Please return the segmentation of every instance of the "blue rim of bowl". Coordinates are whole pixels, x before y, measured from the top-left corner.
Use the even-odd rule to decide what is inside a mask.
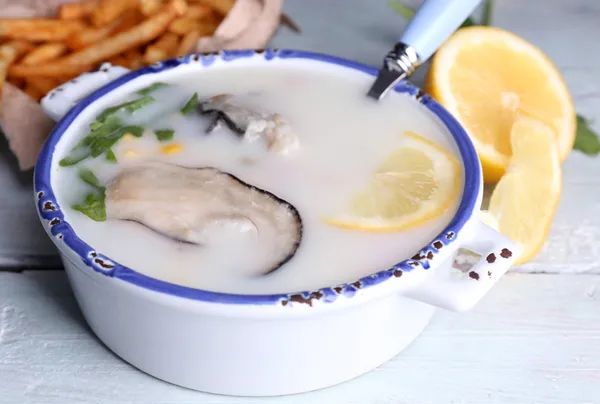
[[[267,61],[277,59],[300,59],[321,62],[359,71],[374,77],[377,69],[348,60],[323,54],[304,51],[267,49],[263,50],[237,50],[203,54],[195,54],[154,64],[126,74],[93,92],[70,110],[57,124],[40,152],[34,175],[34,186],[38,211],[56,242],[62,242],[81,258],[84,264],[98,273],[156,292],[199,301],[214,303],[252,305],[278,305],[292,307],[296,304],[305,304],[312,307],[314,301],[329,303],[337,301],[339,297],[350,298],[360,292],[388,282],[399,281],[403,273],[415,270],[427,270],[431,261],[441,249],[456,241],[457,235],[478,207],[477,202],[482,179],[481,169],[475,149],[461,125],[438,103],[415,86],[405,81],[399,82],[394,91],[412,96],[437,116],[452,135],[464,163],[463,194],[455,215],[448,225],[434,240],[411,259],[405,260],[391,267],[361,278],[355,281],[310,291],[275,294],[240,294],[217,292],[178,285],[147,276],[128,267],[121,265],[98,252],[79,238],[64,217],[51,186],[52,158],[55,147],[66,130],[82,111],[97,99],[140,76],[169,70],[183,64],[197,63],[208,69],[217,59],[228,62],[255,57],[262,57]]]

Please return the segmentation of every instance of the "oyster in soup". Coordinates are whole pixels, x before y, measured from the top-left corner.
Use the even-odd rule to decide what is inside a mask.
[[[234,176],[214,168],[188,168],[167,164],[147,164],[123,170],[106,186],[106,219],[132,220],[170,238],[208,248],[215,244],[229,244],[232,249],[241,238],[256,244],[255,248],[263,252],[264,261],[258,272],[269,273],[281,266],[293,256],[299,246],[302,235],[302,224],[299,213],[292,205],[270,193],[248,184]]]
[[[235,103],[233,94],[221,94],[212,97],[205,101],[200,103],[199,109],[203,115],[212,116],[213,121],[206,130],[207,133],[211,133],[224,124],[232,131],[249,141],[262,140],[268,149],[279,153],[286,154],[297,148],[299,144],[298,138],[293,132],[288,122],[283,117],[276,113],[269,113],[259,112]]]

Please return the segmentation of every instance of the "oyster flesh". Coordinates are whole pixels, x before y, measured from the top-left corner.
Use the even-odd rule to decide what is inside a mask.
[[[199,110],[201,114],[213,116],[214,120],[205,132],[210,133],[217,129],[222,122],[231,130],[238,135],[249,141],[261,139],[265,142],[268,150],[283,154],[287,154],[298,147],[299,143],[297,136],[294,134],[289,123],[283,118],[279,114],[259,112],[245,107],[233,101],[234,96],[230,94],[218,94],[199,104]]]
[[[174,240],[209,247],[214,244],[226,244],[232,251],[236,251],[236,240],[243,236],[245,240],[252,239],[254,248],[261,252],[261,273],[265,274],[274,271],[292,258],[300,244],[302,236],[302,222],[298,211],[289,203],[268,192],[248,184],[230,174],[211,167],[201,168],[190,168],[167,164],[152,163],[126,169],[113,179],[106,188],[106,208],[107,218],[135,221]]]

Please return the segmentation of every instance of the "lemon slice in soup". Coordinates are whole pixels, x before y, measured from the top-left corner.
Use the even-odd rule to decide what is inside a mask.
[[[370,178],[366,187],[353,196],[349,202],[347,211],[342,215],[325,219],[329,224],[346,228],[371,231],[396,231],[419,225],[442,214],[451,206],[459,194],[461,181],[461,166],[453,156],[436,143],[408,131],[404,136],[402,146],[391,152]]]

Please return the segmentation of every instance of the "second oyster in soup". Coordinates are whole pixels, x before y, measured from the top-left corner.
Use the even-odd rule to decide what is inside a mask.
[[[218,94],[199,104],[199,112],[204,115],[212,115],[214,120],[205,132],[210,133],[216,130],[224,123],[231,131],[249,141],[261,140],[265,143],[268,150],[285,155],[296,149],[299,144],[298,138],[293,132],[289,122],[278,113],[262,112],[244,105],[241,101],[230,94]]]
[[[106,208],[107,218],[134,221],[175,240],[194,244],[206,248],[216,245],[230,247],[233,254],[236,250],[236,244],[244,243],[261,252],[258,262],[248,263],[261,267],[252,273],[264,274],[274,271],[293,257],[300,243],[302,235],[302,223],[298,211],[289,203],[268,192],[248,184],[234,176],[214,168],[189,168],[167,164],[147,164],[123,170],[106,188]]]

